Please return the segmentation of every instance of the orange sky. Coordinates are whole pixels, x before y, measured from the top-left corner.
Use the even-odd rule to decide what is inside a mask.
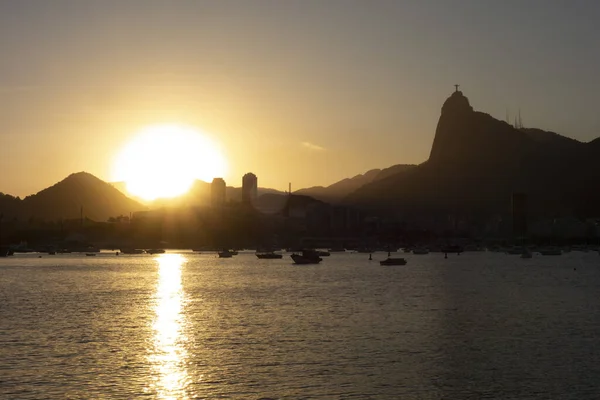
[[[229,162],[227,184],[240,186],[243,173],[253,171],[258,177],[260,186],[285,190],[289,181],[296,188],[326,184],[373,169],[400,163],[419,163],[427,159],[442,103],[459,82],[474,108],[504,119],[507,109],[514,114],[520,107],[525,125],[549,129],[587,142],[600,134],[600,120],[595,106],[600,84],[596,77],[600,59],[592,50],[599,39],[594,23],[600,8],[594,2],[567,9],[555,1],[498,3],[430,1],[424,2],[373,1],[281,2],[260,1],[103,1],[99,2],[22,0],[0,3],[0,171],[0,191],[22,196],[34,193],[77,171],[87,171],[105,180],[111,180],[111,162],[120,149],[139,130],[150,125],[170,123],[188,125],[211,134],[221,146]]]

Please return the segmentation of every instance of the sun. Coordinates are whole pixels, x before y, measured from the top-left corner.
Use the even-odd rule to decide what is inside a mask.
[[[161,198],[172,198],[186,193],[197,178],[208,182],[214,178],[223,176],[226,170],[226,162],[218,146],[205,134],[191,127],[176,125],[158,125],[145,128],[138,132],[132,140],[124,146],[115,159],[113,166],[113,180],[125,182],[127,191],[133,195],[149,201]]]

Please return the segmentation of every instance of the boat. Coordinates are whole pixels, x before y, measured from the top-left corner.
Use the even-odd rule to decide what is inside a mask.
[[[562,255],[562,253],[561,249],[557,248],[548,248],[544,249],[540,249],[540,251],[539,251],[541,255],[550,256]]]
[[[96,253],[86,253],[86,256],[96,256]]]
[[[316,264],[321,263],[322,259],[317,252],[310,250],[305,250],[300,254],[295,253],[290,256],[293,260],[295,264],[299,264],[303,265],[308,264]]]
[[[356,250],[359,253],[371,253],[376,252],[372,249],[367,247],[361,247]]]
[[[228,250],[224,250],[220,252],[218,252],[219,259],[220,258],[231,258],[234,254]]]
[[[406,265],[407,263],[406,259],[402,258],[392,258],[388,257],[386,260],[380,261],[380,265],[390,266],[395,265]]]
[[[272,252],[257,252],[256,254],[257,258],[262,259],[280,259],[284,256],[283,255]]]
[[[532,254],[528,249],[524,249],[521,255],[521,258],[526,259],[532,258]]]
[[[516,246],[506,250],[506,253],[510,255],[519,255],[523,254],[526,250],[525,248]]]
[[[441,252],[446,253],[454,253],[459,254],[463,252],[464,251],[463,247],[456,245],[449,245],[442,247]]]
[[[119,250],[121,254],[142,254],[146,253],[146,251],[142,249],[133,249],[123,248]]]
[[[429,250],[426,248],[417,248],[413,249],[412,253],[416,255],[422,255],[429,254]]]
[[[149,249],[145,251],[147,252],[147,253],[152,255],[155,254],[161,254],[165,253],[165,250],[163,249]]]
[[[238,255],[238,251],[236,250],[232,250],[229,252],[233,255]]]
[[[326,251],[317,251],[317,253],[320,257],[329,256],[330,256],[330,252]]]

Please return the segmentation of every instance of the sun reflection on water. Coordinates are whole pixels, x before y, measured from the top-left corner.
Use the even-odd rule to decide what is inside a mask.
[[[186,368],[187,353],[184,345],[187,339],[184,331],[185,319],[182,309],[185,299],[181,281],[182,267],[186,260],[182,255],[174,254],[163,254],[157,258],[158,264],[158,281],[155,298],[155,318],[153,324],[154,351],[149,358],[155,370],[156,376],[154,387],[160,399],[184,399],[189,397],[186,389],[189,383],[189,378]]]

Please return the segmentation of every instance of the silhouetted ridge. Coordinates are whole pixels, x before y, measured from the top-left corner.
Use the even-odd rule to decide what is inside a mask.
[[[97,221],[106,221],[110,216],[127,215],[131,212],[139,211],[145,209],[140,204],[128,198],[115,188],[109,184],[88,173],[81,172],[70,175],[58,183],[22,200],[4,196],[0,197],[2,203],[10,203],[11,208],[5,209],[5,213],[8,218],[27,219],[33,218],[45,220],[53,220],[79,218],[82,210],[85,217]]]
[[[582,143],[557,134],[536,129],[518,129],[485,113],[474,111],[468,99],[457,90],[443,104],[430,155],[428,161],[409,171],[367,184],[348,197],[345,202],[381,210],[393,210],[406,216],[413,217],[419,214],[430,216],[435,215],[487,216],[508,214],[510,207],[510,199],[513,192],[527,192],[531,214],[556,215],[575,213],[589,215],[600,215],[600,189],[597,189],[600,176],[600,142]]]
[[[341,201],[347,196],[364,185],[405,171],[414,167],[414,165],[409,165],[399,164],[382,170],[378,169],[369,170],[363,174],[360,174],[353,177],[344,179],[326,187],[318,186],[298,190],[293,194],[302,195],[306,195],[324,202],[333,203],[337,203]]]

